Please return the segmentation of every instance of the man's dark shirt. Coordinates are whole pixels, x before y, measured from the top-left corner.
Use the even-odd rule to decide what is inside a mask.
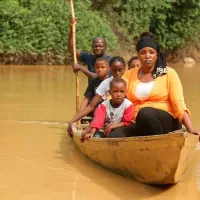
[[[81,50],[80,55],[80,61],[81,61],[88,66],[88,70],[91,72],[95,73],[95,67],[94,67],[96,59],[97,59],[94,55],[89,53],[83,52]],[[105,54],[101,57],[105,57],[108,62],[108,64],[109,64],[111,57]],[[110,75],[110,72],[109,73]]]

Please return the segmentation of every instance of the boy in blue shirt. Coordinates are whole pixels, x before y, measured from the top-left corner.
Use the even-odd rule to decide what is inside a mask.
[[[96,74],[99,76],[96,78],[92,79],[87,88],[84,94],[85,97],[84,98],[82,102],[80,107],[80,111],[84,110],[86,106],[90,103],[96,94],[96,90],[102,81],[108,78],[109,65],[107,61],[104,57],[101,57],[97,59],[95,63],[95,68]],[[103,97],[99,100],[99,101],[98,105],[96,107],[105,100]],[[93,112],[92,111],[89,115],[89,116],[93,116]]]

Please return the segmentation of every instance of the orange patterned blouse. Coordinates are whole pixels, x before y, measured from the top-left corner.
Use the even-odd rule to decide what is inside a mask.
[[[148,97],[144,99],[140,99],[135,96],[135,90],[139,80],[137,75],[140,68],[139,69],[138,67],[131,70],[129,70],[123,75],[123,79],[127,82],[127,97],[134,105],[133,117],[132,120],[135,121],[138,112],[141,108],[146,107],[152,107],[166,111],[171,114],[174,118],[178,118],[181,123],[182,123],[182,118],[185,110],[189,113],[189,111],[186,107],[184,100],[182,85],[178,76],[175,70],[169,67],[167,67],[167,74],[162,76],[157,77],[154,81],[154,85]]]

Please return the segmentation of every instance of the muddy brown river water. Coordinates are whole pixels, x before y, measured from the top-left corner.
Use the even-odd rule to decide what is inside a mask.
[[[135,181],[112,173],[104,169],[93,163],[82,155],[76,147],[71,139],[67,138],[66,131],[67,123],[75,113],[75,77],[69,66],[0,66],[0,200],[90,200],[198,200],[200,188],[200,149],[198,146],[192,162],[186,175],[182,181],[174,186],[156,187],[142,184]],[[174,67],[178,73],[182,82],[184,90],[185,100],[189,109],[190,109],[195,127],[200,131],[200,63],[193,66],[180,64],[178,65],[169,65]],[[80,94],[83,94],[87,84],[87,78],[80,73]]]

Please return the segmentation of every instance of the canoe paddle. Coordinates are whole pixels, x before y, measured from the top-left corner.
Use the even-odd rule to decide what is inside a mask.
[[[76,48],[76,30],[75,23],[73,23],[72,32],[73,49],[73,54],[74,64],[77,64]],[[76,82],[76,113],[78,113],[79,109],[79,81],[78,72],[75,72]],[[72,19],[73,18],[75,18],[74,9],[73,0],[70,0],[71,12]]]

